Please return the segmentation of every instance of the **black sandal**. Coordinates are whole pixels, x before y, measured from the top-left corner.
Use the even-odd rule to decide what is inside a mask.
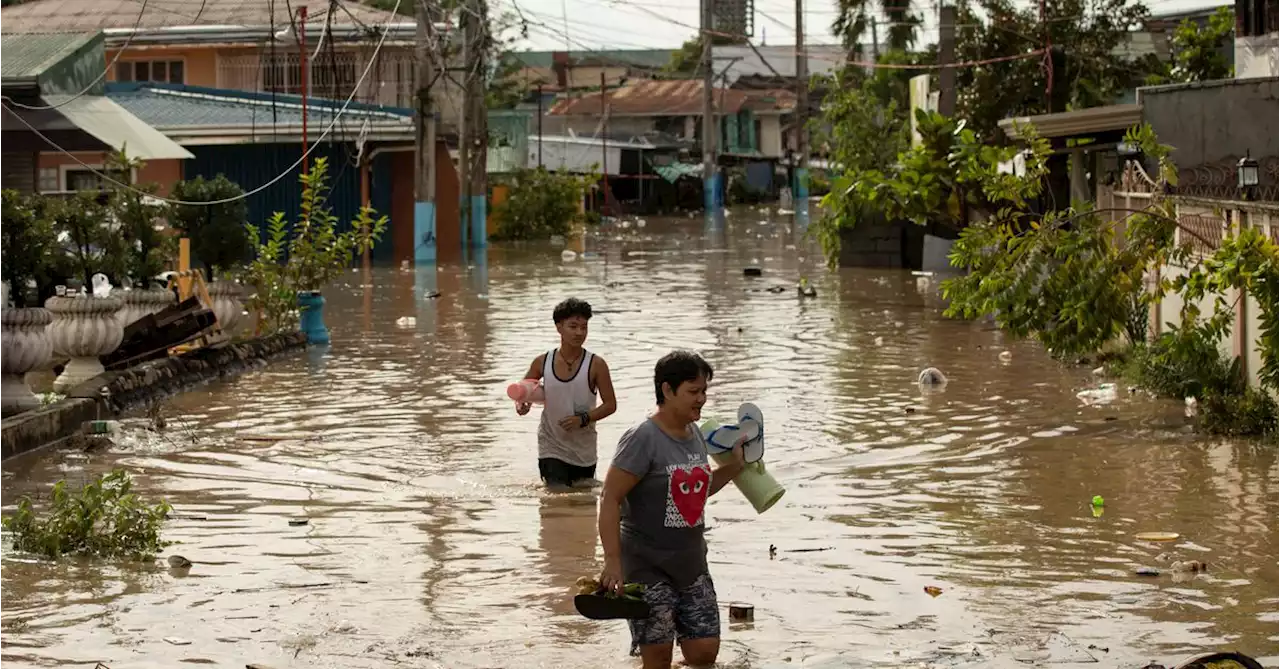
[[[642,600],[625,597],[607,595],[600,592],[593,594],[580,594],[575,596],[574,601],[575,607],[580,615],[592,620],[645,619],[650,616],[650,606]]]

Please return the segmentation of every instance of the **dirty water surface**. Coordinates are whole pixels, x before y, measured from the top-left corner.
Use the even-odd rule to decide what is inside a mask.
[[[1277,667],[1277,463],[1274,445],[1204,439],[1189,432],[1181,407],[1123,393],[1111,403],[1085,405],[1075,394],[1097,384],[1087,367],[1063,367],[1033,344],[1008,341],[988,324],[944,320],[936,282],[903,271],[825,270],[818,251],[788,217],[735,209],[723,230],[707,230],[700,219],[665,219],[593,232],[570,262],[552,245],[490,248],[487,261],[412,270],[377,269],[367,289],[359,272],[325,292],[333,344],[168,400],[163,432],[128,425],[104,451],[44,453],[4,463],[4,505],[47,490],[60,477],[75,483],[119,465],[133,473],[140,493],[175,505],[164,536],[178,542],[153,564],[45,563],[4,551],[2,659],[6,667],[245,667],[635,667],[625,623],[582,620],[572,609],[573,581],[599,569],[593,493],[547,494],[536,482],[537,412],[518,418],[503,389],[556,342],[550,310],[563,297],[581,296],[596,307],[587,348],[607,358],[619,396],[619,412],[599,425],[601,472],[623,430],[643,419],[653,403],[652,364],[673,346],[698,349],[717,369],[705,415],[729,417],[744,400],[761,406],[768,426],[767,467],[788,489],[778,506],[758,516],[732,486],[708,506],[710,564],[723,606],[723,667],[1138,667],[1208,649],[1238,649]],[[947,374],[946,389],[923,394],[915,378],[928,365]],[[729,622],[728,602],[752,604],[754,623]],[[1179,541],[1153,544],[1135,538],[1142,531],[1176,531]],[[1173,573],[1173,561],[1208,562],[1205,574]],[[803,300],[793,285],[809,276],[819,296]],[[167,568],[169,553],[195,562],[188,571]],[[1100,516],[1090,509],[1095,494],[1106,500]]]

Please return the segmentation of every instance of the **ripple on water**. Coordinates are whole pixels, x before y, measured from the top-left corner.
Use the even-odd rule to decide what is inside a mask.
[[[650,409],[654,360],[673,346],[700,350],[717,369],[707,415],[730,416],[742,401],[755,401],[769,418],[769,470],[789,488],[782,504],[758,516],[731,487],[708,510],[710,558],[721,600],[753,603],[754,624],[725,623],[722,665],[733,667],[1022,667],[1028,663],[1134,666],[1204,648],[1230,645],[1276,666],[1277,466],[1274,447],[1198,439],[1182,430],[1181,408],[1124,394],[1105,407],[1081,407],[1074,392],[1094,383],[1087,369],[1059,367],[1032,344],[1008,341],[987,325],[942,319],[936,280],[922,286],[910,273],[861,270],[825,274],[817,250],[783,217],[760,226],[757,213],[707,236],[699,219],[649,220],[644,232],[609,228],[587,240],[587,255],[568,265],[554,247],[490,248],[488,264],[377,271],[367,300],[358,275],[326,292],[334,345],[171,399],[164,434],[131,426],[106,453],[55,453],[4,463],[6,500],[119,465],[134,471],[140,492],[167,497],[183,515],[170,522],[166,534],[195,565],[185,577],[156,565],[121,567],[72,561],[51,565],[6,553],[2,577],[5,665],[169,667],[178,662],[361,667],[631,667],[625,625],[581,620],[570,603],[575,578],[599,570],[594,494],[547,495],[536,482],[536,413],[518,418],[502,388],[555,342],[549,311],[570,294],[590,300],[597,310],[588,346],[608,359],[620,403],[619,414],[599,425],[600,457],[606,462],[620,434]],[[1210,562],[1208,574],[1139,579],[1131,571],[1164,555]],[[950,381],[940,393],[920,389],[915,376],[928,365],[942,369]],[[1133,535],[1148,530],[1178,531],[1185,539],[1171,546],[1137,542]],[[820,298],[799,300],[791,286],[802,275],[815,283]],[[1107,499],[1100,518],[1089,507],[1094,494]],[[743,277],[748,262],[763,267],[762,278]]]

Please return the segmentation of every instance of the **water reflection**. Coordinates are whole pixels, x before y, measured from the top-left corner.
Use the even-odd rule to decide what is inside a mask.
[[[1186,430],[1180,407],[1127,396],[1107,406],[1082,407],[1074,392],[1092,382],[1087,369],[1062,368],[1031,344],[1007,341],[987,324],[944,320],[936,282],[902,272],[824,271],[820,254],[792,218],[755,209],[735,209],[716,228],[699,219],[649,220],[644,228],[608,224],[587,232],[573,261],[553,245],[494,246],[459,263],[376,269],[371,290],[359,272],[325,292],[333,345],[171,399],[167,432],[127,429],[112,450],[89,454],[55,451],[4,463],[4,500],[121,465],[136,473],[139,492],[167,497],[181,514],[166,529],[195,567],[182,579],[162,567],[32,563],[6,553],[2,568],[5,665],[171,667],[174,661],[281,666],[632,667],[625,624],[584,621],[570,609],[573,581],[597,570],[593,496],[548,496],[537,483],[535,414],[518,418],[501,389],[555,342],[550,309],[570,294],[589,300],[597,309],[588,346],[610,361],[621,410],[599,426],[600,459],[607,463],[619,436],[652,406],[651,366],[674,346],[703,350],[717,370],[707,415],[728,416],[745,400],[759,404],[769,424],[768,468],[789,490],[781,505],[760,516],[730,487],[708,509],[712,569],[723,601],[745,601],[757,607],[753,626],[726,626],[724,664],[731,667],[1025,666],[1031,664],[1137,666],[1207,647],[1231,647],[1276,661],[1277,462],[1274,446],[1198,439]],[[1183,559],[1209,562],[1207,574],[1140,578],[1132,569]],[[944,392],[924,394],[914,380],[930,364],[950,377]],[[1151,545],[1134,537],[1147,529],[1179,532],[1179,542]],[[809,276],[819,296],[800,297],[794,287]],[[1089,510],[1093,494],[1107,499],[1102,517]]]

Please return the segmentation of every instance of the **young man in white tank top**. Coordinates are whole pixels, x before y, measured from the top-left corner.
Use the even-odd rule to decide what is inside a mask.
[[[597,438],[595,423],[616,412],[616,399],[608,367],[604,359],[592,354],[583,347],[588,334],[588,323],[592,315],[591,305],[581,300],[571,297],[555,307],[552,318],[560,335],[560,346],[534,359],[526,375],[526,379],[542,380],[545,394],[544,407],[538,431],[538,458],[540,477],[552,488],[588,487],[596,484]],[[524,415],[530,411],[532,405],[525,403],[517,406],[517,414]]]

